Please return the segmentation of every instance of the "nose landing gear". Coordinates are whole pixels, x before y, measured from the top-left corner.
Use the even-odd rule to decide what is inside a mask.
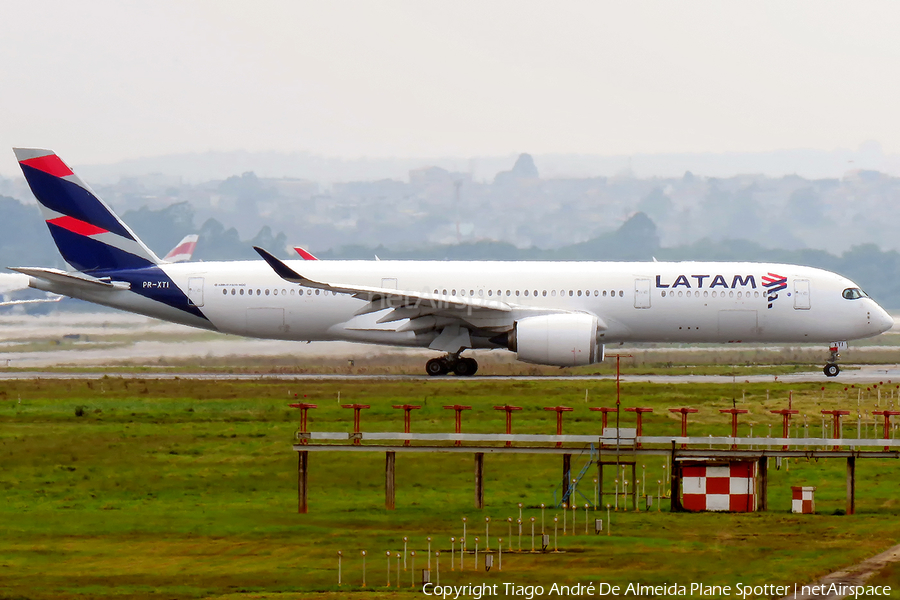
[[[847,344],[844,342],[836,342],[831,345],[829,349],[830,351],[830,357],[823,370],[826,377],[835,377],[841,372],[837,362],[840,357],[839,349]]]
[[[441,376],[452,372],[459,376],[472,376],[477,372],[478,364],[476,359],[459,357],[459,354],[449,354],[446,356],[432,359],[427,362],[425,367],[426,373],[430,376]]]

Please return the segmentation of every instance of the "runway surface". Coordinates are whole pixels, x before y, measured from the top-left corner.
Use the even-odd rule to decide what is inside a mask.
[[[594,376],[550,375],[476,376],[472,378],[445,377],[433,378],[419,374],[413,365],[422,364],[435,353],[422,349],[405,349],[344,342],[320,342],[309,344],[299,342],[251,339],[194,329],[141,316],[118,312],[86,313],[56,313],[38,316],[13,312],[0,315],[0,380],[43,379],[97,379],[107,376],[135,379],[273,380],[334,380],[351,379],[367,381],[407,380],[502,381],[593,381],[615,379],[612,375]],[[900,364],[855,366],[846,362],[840,375],[833,379],[826,378],[820,369],[803,373],[776,376],[770,375],[626,375],[621,381],[658,383],[809,382],[859,384],[900,380]],[[186,367],[181,371],[179,365],[196,365],[205,361],[220,367],[224,364],[247,365],[247,358],[259,363],[289,358],[293,364],[318,365],[327,363],[331,369],[344,372],[332,374],[268,373],[265,366],[258,366],[259,373],[202,373],[195,367]],[[410,375],[355,374],[353,368],[341,366],[355,360],[358,364],[372,358],[414,373]],[[716,351],[717,347],[675,346],[631,348],[634,353],[686,354]],[[896,352],[900,361],[900,346],[880,345],[850,348],[848,359],[864,360],[867,352]],[[470,354],[487,364],[492,360],[517,364],[514,355],[505,352],[475,351]],[[900,335],[900,324],[878,341]],[[741,350],[771,351],[772,347],[742,346]],[[784,348],[789,352],[809,353],[810,348]],[[722,352],[733,351],[734,347],[721,346]],[[56,369],[80,369],[68,372]],[[131,367],[141,372],[128,372]]]
[[[182,379],[218,381],[239,380],[313,381],[317,380],[394,381],[431,381],[448,380],[462,382],[497,381],[590,381],[615,380],[615,375],[581,376],[564,375],[558,376],[517,376],[431,377],[423,375],[316,374],[264,373],[216,373],[163,371],[157,372],[84,371],[76,372],[52,371],[26,371],[6,370],[0,372],[0,381],[39,379],[75,380],[92,380],[107,377],[131,379],[170,380]],[[749,383],[777,382],[784,383],[838,383],[855,384],[878,383],[900,383],[900,365],[861,365],[858,369],[842,371],[837,378],[826,378],[821,371],[783,375],[743,375],[739,376],[723,375],[622,375],[620,381],[625,382],[642,382],[663,384],[718,383],[744,382]]]

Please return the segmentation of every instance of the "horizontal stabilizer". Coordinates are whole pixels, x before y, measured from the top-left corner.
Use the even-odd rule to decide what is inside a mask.
[[[67,272],[56,269],[35,267],[9,267],[10,270],[22,273],[31,277],[44,280],[53,283],[65,285],[74,285],[82,287],[86,287],[103,288],[112,290],[117,289],[130,289],[130,284],[126,282],[118,282],[106,281],[89,276],[84,274]]]
[[[19,300],[0,302],[0,307],[13,306],[28,304],[49,303],[59,302],[64,296],[56,296],[51,298],[37,299]]]

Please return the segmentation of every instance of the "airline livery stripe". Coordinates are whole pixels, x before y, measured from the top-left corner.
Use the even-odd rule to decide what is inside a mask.
[[[176,255],[183,254],[192,253],[196,246],[196,242],[189,242],[187,243],[181,244],[172,250],[168,255]]]
[[[21,161],[21,164],[31,167],[56,177],[66,177],[74,174],[72,170],[55,154],[51,154],[46,156],[38,157]]]
[[[63,216],[47,221],[48,224],[52,224],[75,233],[86,236],[91,236],[104,233],[108,233],[108,231],[102,228],[93,225],[70,216]]]

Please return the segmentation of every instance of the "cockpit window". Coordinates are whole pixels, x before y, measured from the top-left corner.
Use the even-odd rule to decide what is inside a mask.
[[[869,296],[862,290],[858,288],[848,288],[842,291],[843,298],[851,300],[856,299],[865,298]]]

